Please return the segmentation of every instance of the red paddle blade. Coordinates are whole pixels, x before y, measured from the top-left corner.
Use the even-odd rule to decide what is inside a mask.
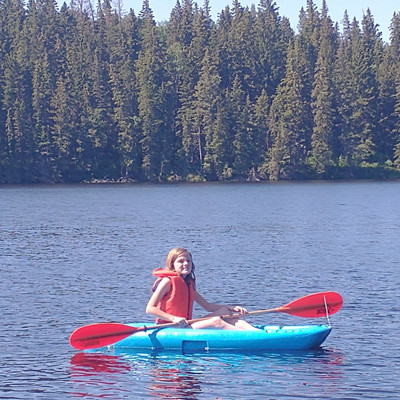
[[[131,326],[118,323],[101,323],[97,324],[94,324],[81,327],[75,330],[70,337],[70,342],[71,346],[78,350],[93,349],[109,345],[123,339],[140,330],[140,328],[131,327]]]
[[[309,318],[322,317],[336,313],[341,309],[343,302],[342,296],[338,293],[334,292],[320,292],[305,296],[291,302],[284,306],[277,309],[278,312],[282,312],[297,316],[305,317]]]

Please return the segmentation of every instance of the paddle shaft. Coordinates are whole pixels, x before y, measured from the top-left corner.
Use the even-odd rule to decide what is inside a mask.
[[[137,332],[150,330],[162,328],[167,327],[178,326],[178,323],[170,322],[171,323],[166,323],[140,327],[132,327],[131,331],[126,330],[122,331],[117,331],[111,332],[107,334],[101,333],[96,335],[86,336],[84,340],[93,340],[101,338],[112,337],[121,335],[125,334],[127,335],[133,334]],[[246,316],[272,312],[285,312],[282,310],[286,307],[278,307],[278,308],[258,310],[248,312],[244,314],[230,314],[218,316],[219,315],[211,316],[206,316],[201,318],[193,319],[187,321],[187,325],[191,325],[191,324],[209,319],[213,317],[219,317],[223,319],[229,319],[238,318]]]
[[[286,306],[281,307],[274,308],[268,309],[264,309],[247,312],[243,314],[235,313],[237,314],[217,315],[211,315],[195,319],[187,320],[188,325],[215,317],[219,317],[223,319],[231,319],[244,317],[254,315],[276,312],[284,312],[282,313],[290,312],[294,309]],[[179,325],[176,323],[171,322],[171,323],[158,324],[156,325],[143,327],[138,329],[142,330],[148,330],[177,325]],[[307,307],[302,307],[302,309],[313,309],[316,307],[309,306]],[[300,307],[298,309],[300,312]]]

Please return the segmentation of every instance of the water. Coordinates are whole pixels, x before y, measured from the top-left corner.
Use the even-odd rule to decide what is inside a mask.
[[[398,399],[400,365],[399,286],[400,282],[398,240],[400,224],[400,182],[346,182],[336,183],[303,183],[159,185],[35,186],[0,187],[0,256],[1,364],[0,399],[141,399],[145,398],[194,399],[294,398],[301,399]],[[167,250],[179,244],[192,250],[196,267],[198,291],[209,300],[244,305],[250,310],[276,307],[309,293],[332,290],[342,293],[345,304],[339,313],[332,316],[333,331],[321,349],[305,352],[249,354],[214,354],[196,355],[136,353],[118,356],[78,353],[69,346],[68,337],[77,326],[106,321],[131,322],[150,321],[143,310],[150,294],[152,268],[162,266]],[[266,314],[249,319],[253,323],[300,324],[321,322],[282,314]],[[202,311],[195,309],[195,317],[200,316]]]

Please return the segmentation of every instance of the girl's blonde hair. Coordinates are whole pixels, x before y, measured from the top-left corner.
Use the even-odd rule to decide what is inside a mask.
[[[194,271],[195,267],[193,262],[191,253],[185,248],[181,247],[177,247],[170,250],[166,258],[165,265],[165,269],[166,269],[174,271],[174,267],[173,265],[176,259],[182,255],[183,254],[187,254],[189,255],[192,262],[192,272],[188,275],[193,279],[195,279]]]

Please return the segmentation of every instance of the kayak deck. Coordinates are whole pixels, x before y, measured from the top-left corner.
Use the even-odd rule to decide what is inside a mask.
[[[172,350],[184,353],[226,351],[257,351],[280,350],[306,350],[319,347],[325,340],[331,331],[331,327],[327,325],[307,325],[293,326],[257,325],[258,330],[231,330],[178,328],[167,327],[145,331],[140,331],[110,346],[106,349],[119,350]],[[134,327],[142,327],[147,324],[127,324]]]

